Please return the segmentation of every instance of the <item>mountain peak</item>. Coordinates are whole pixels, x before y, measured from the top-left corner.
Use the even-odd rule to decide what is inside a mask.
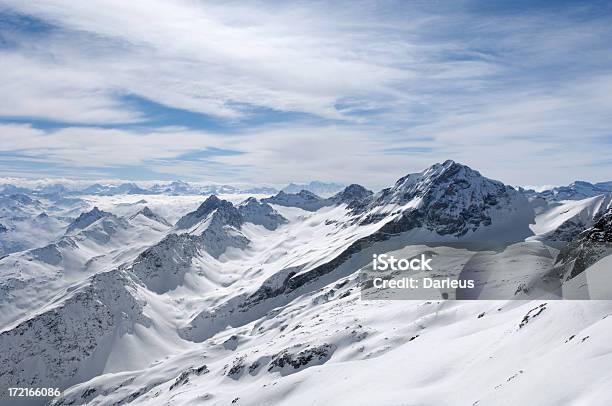
[[[151,217],[155,216],[155,215],[148,206],[145,206],[145,207],[141,209],[139,213],[140,213],[147,217]]]
[[[238,206],[238,210],[245,222],[249,222],[257,225],[261,225],[270,230],[275,230],[278,226],[287,222],[288,221],[267,203],[258,201],[255,197],[250,197],[244,201]]]
[[[501,182],[484,177],[477,171],[451,160],[438,163],[420,172],[407,175],[398,180],[393,187],[385,189],[375,195],[371,203],[363,209],[372,209],[376,212],[366,217],[366,222],[377,221],[383,213],[394,212],[400,209],[403,220],[390,226],[393,232],[406,230],[417,227],[423,227],[440,235],[453,235],[457,237],[476,231],[482,226],[487,227],[493,224],[511,229],[508,219],[520,218],[522,224],[528,224],[533,221],[534,214],[525,197],[513,188],[505,185]],[[531,233],[526,226],[505,238],[520,240]]]
[[[332,199],[340,202],[349,203],[355,201],[360,201],[369,197],[373,194],[373,192],[360,185],[356,184],[351,184],[335,195]]]
[[[606,183],[604,182],[595,184],[589,183],[591,182],[577,180],[566,186],[559,186],[548,190],[544,190],[536,195],[552,201],[573,200],[581,200],[587,198],[609,193],[612,192],[612,183]]]
[[[481,176],[479,172],[473,169],[466,165],[457,162],[453,160],[447,160],[442,163],[437,163],[433,165],[429,168],[424,171],[426,174],[439,175],[437,176],[444,175],[450,176],[458,174],[463,171],[474,175]]]
[[[219,198],[213,194],[206,199],[196,210],[185,215],[177,221],[176,226],[179,229],[185,229],[191,227],[200,221],[208,217],[213,211],[217,210],[221,212],[230,214],[227,218],[236,218],[236,215],[240,216],[231,202]],[[239,222],[237,218],[236,221],[232,221],[232,224],[236,223],[239,227]]]
[[[133,219],[140,215],[141,215],[149,219],[157,222],[167,226],[171,226],[171,224],[165,219],[154,212],[147,206],[145,206],[140,210],[129,218]]]
[[[306,184],[291,183],[281,190],[285,192],[285,193],[292,194],[298,193],[303,190],[306,190],[315,194],[319,196],[328,197],[340,191],[344,186],[340,184],[334,183],[326,183],[319,181],[312,181]]]
[[[212,194],[202,203],[200,207],[204,206],[208,204],[216,204],[222,201],[222,199],[220,199],[214,194]]]
[[[331,203],[327,199],[323,199],[315,194],[307,190],[302,190],[298,193],[288,193],[281,191],[276,195],[268,198],[262,199],[262,202],[271,204],[275,204],[283,206],[296,207],[309,211],[315,211]]]
[[[301,191],[297,193],[297,195],[305,198],[314,199],[320,199],[320,197],[314,193],[308,190],[304,189],[301,190]]]
[[[67,227],[66,234],[76,230],[80,230],[85,228],[92,224],[98,220],[111,214],[101,210],[96,206],[89,211],[82,213]]]
[[[454,188],[456,187],[464,189],[485,179],[499,186],[503,186],[501,182],[490,180],[484,177],[478,172],[465,165],[456,162],[452,160],[447,160],[442,163],[436,163],[423,171],[406,175],[398,180],[392,188],[385,189],[381,192],[386,201],[390,195],[395,196],[396,202],[404,202],[411,199],[416,196],[421,196],[432,190],[442,188]]]

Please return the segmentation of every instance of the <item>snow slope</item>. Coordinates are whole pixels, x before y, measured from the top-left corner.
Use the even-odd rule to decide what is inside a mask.
[[[612,208],[612,193],[608,193],[580,200],[567,200],[553,203],[540,209],[535,222],[531,227],[532,231],[541,238],[557,241],[569,241],[586,228],[590,226],[596,218],[610,208]]]

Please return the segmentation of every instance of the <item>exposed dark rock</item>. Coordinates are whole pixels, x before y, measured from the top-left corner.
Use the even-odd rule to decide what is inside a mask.
[[[612,209],[609,209],[597,219],[593,226],[582,232],[561,251],[556,260],[556,264],[560,268],[565,280],[572,279],[583,272],[602,258],[612,253]]]
[[[203,365],[197,368],[190,368],[184,371],[178,376],[174,382],[169,388],[170,392],[171,391],[180,386],[182,386],[188,383],[191,376],[199,376],[205,374],[209,372],[207,365]]]
[[[519,329],[523,328],[524,327],[533,319],[541,314],[546,308],[547,303],[542,303],[540,305],[529,310],[522,320],[519,324]]]
[[[320,365],[328,361],[335,350],[337,346],[325,343],[321,345],[308,348],[296,354],[291,352],[288,348],[272,357],[268,370],[269,372],[280,371],[282,372],[288,369],[297,371],[316,365]]]

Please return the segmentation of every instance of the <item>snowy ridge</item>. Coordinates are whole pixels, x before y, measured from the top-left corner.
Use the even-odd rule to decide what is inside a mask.
[[[145,207],[130,217],[130,220],[132,220],[139,216],[143,216],[149,219],[157,222],[165,226],[170,227],[171,227],[171,225],[167,220],[153,212],[153,211],[146,206]]]
[[[102,372],[104,361],[113,345],[113,341],[118,335],[129,334],[135,323],[146,324],[150,322],[143,314],[143,303],[135,294],[135,286],[132,281],[120,272],[112,271],[95,275],[83,286],[72,291],[69,296],[47,310],[7,331],[0,332],[0,348],[4,349],[0,365],[0,385],[5,388],[11,385],[24,386],[32,384],[63,387],[93,377]]]
[[[88,212],[80,214],[73,222],[68,225],[66,232],[66,234],[71,234],[78,230],[82,230],[86,228],[95,222],[111,214],[100,210],[96,207],[95,207]]]
[[[581,200],[592,197],[612,192],[612,182],[603,182],[595,184],[583,181],[575,181],[569,185],[557,187],[537,193],[534,193],[534,195],[545,199],[551,201],[576,200]]]
[[[220,217],[224,223],[226,223],[235,227],[239,227],[242,220],[238,211],[234,207],[231,202],[220,199],[215,195],[213,195],[208,198],[193,212],[187,214],[178,220],[175,226],[178,229],[189,229],[206,219],[214,212],[216,212],[216,217]]]
[[[543,239],[553,241],[570,241],[587,228],[591,226],[596,219],[609,209],[612,208],[612,193],[605,194],[580,200],[568,200],[559,202],[555,202],[539,208],[539,212],[536,217],[536,222],[532,227],[533,232],[538,235],[538,239]]]
[[[27,318],[30,312],[44,305],[73,285],[82,281],[95,273],[107,271],[134,259],[138,253],[156,242],[168,231],[169,227],[143,217],[147,221],[141,221],[141,217],[130,219],[108,214],[72,235],[65,235],[50,243],[41,247],[10,254],[0,259],[0,267],[3,271],[0,277],[0,302],[4,311],[0,314],[2,324]]]
[[[257,323],[227,332],[193,350],[183,352],[143,370],[102,376],[70,388],[54,405],[99,403],[105,405],[126,403],[187,405],[193,402],[209,400],[229,404],[309,404],[313,399],[324,404],[390,404],[411,392],[411,401],[438,404],[453,404],[458,390],[469,403],[512,405],[525,402],[527,397],[538,404],[557,404],[567,397],[578,398],[590,404],[604,404],[609,395],[597,382],[587,383],[588,392],[576,377],[604,367],[606,361],[595,354],[610,350],[608,339],[610,306],[603,302],[548,303],[544,302],[403,302],[369,303],[326,290],[327,298],[315,305],[310,301],[313,297],[297,302]],[[238,347],[234,351],[225,349],[221,343],[230,339],[238,336]],[[564,385],[552,385],[542,392],[542,384],[550,379],[563,381]]]

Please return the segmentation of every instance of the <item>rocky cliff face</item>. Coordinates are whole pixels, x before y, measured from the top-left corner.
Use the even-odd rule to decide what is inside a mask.
[[[612,254],[612,209],[608,209],[604,214],[600,215],[593,225],[579,234],[563,249],[557,258],[556,263],[561,269],[564,280],[572,279],[583,272],[589,267],[604,257]]]

